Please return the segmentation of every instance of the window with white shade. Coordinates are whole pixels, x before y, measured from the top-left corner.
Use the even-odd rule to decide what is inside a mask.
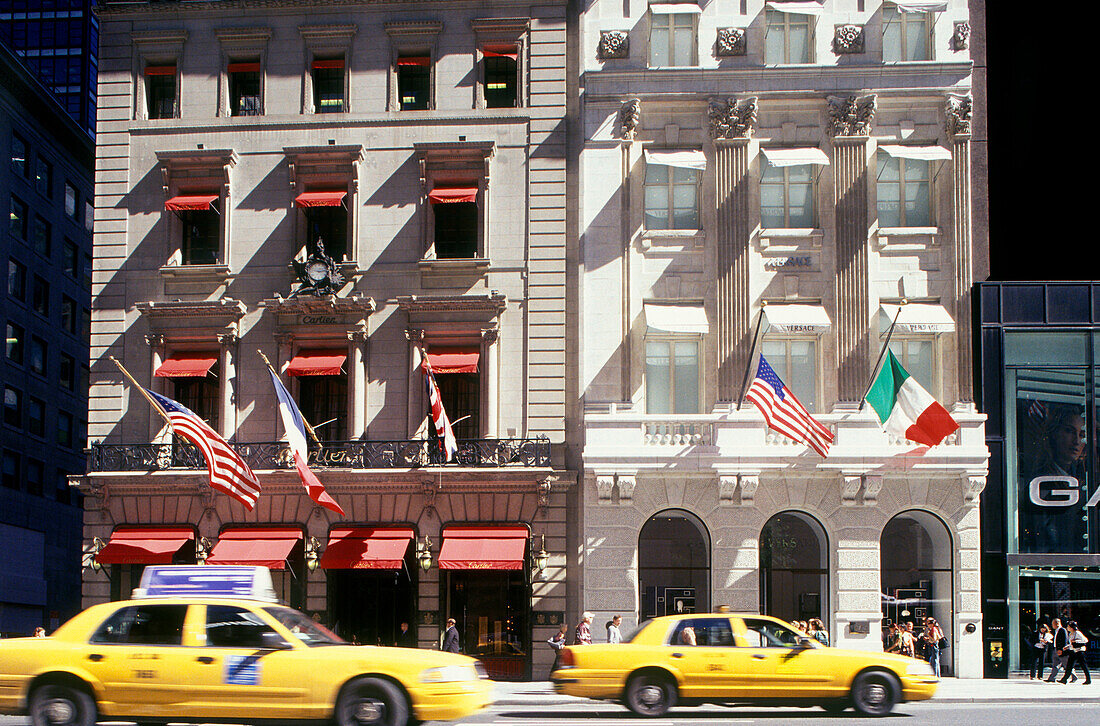
[[[647,151],[644,187],[644,225],[647,230],[699,230],[700,216],[698,199],[701,173],[705,168],[705,160],[701,151],[671,152]]]
[[[927,390],[932,391],[937,390],[935,375],[936,371],[935,367],[934,340],[930,338],[899,338],[895,336],[891,341],[889,347],[891,351],[908,373]]]
[[[766,162],[761,178],[760,187],[761,211],[761,226],[765,228],[814,228],[815,211],[814,206],[814,167],[807,165],[778,167]]]
[[[922,159],[907,158],[879,152],[876,185],[879,227],[932,227],[931,198],[932,174],[930,161]]]
[[[670,338],[646,339],[645,352],[645,382],[646,412],[650,414],[691,414],[700,412],[699,341]]]
[[[816,341],[812,339],[790,338],[766,339],[762,344],[761,351],[771,367],[789,390],[791,390],[809,412],[816,412],[818,394],[817,375]]]
[[[932,40],[933,14],[922,11],[903,11],[896,6],[886,6],[883,10],[883,62],[927,61],[932,59]]]
[[[650,6],[650,24],[649,67],[659,67],[692,66],[697,65],[696,21],[700,9],[696,4],[656,4]]]
[[[764,62],[769,65],[794,64],[807,64],[813,62],[813,44],[814,16],[810,15],[772,9],[768,9],[765,16],[766,20]]]

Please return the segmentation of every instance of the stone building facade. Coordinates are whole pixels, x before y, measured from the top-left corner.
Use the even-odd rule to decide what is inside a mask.
[[[545,671],[553,654],[530,646],[548,639],[566,612],[565,501],[576,477],[565,468],[565,2],[458,2],[427,9],[423,3],[291,3],[234,0],[229,2],[102,2],[88,472],[78,484],[86,495],[84,604],[125,596],[149,561],[270,562],[281,596],[362,642],[394,642],[401,621],[411,622],[421,647],[436,642],[444,617],[458,617],[465,652],[481,654],[499,677],[522,678]],[[253,511],[209,487],[201,456],[179,443],[111,359],[122,363],[140,384],[189,406],[233,443],[259,476],[263,491]],[[313,445],[313,468],[347,517],[316,506],[307,496],[290,462],[265,355],[325,443]],[[444,465],[428,424],[423,356],[430,357],[459,441],[458,460]],[[243,537],[263,544],[261,554],[243,555],[232,544]]]
[[[797,620],[822,618],[837,646],[881,650],[880,624],[936,617],[951,643],[944,672],[973,678],[982,675],[979,499],[988,469],[983,417],[973,405],[970,118],[971,64],[967,3],[862,0],[624,3],[599,1],[588,4],[580,19],[582,110],[579,125],[580,384],[584,402],[578,572],[583,607],[602,619],[621,612],[626,626],[653,615],[722,606]],[[933,449],[886,437],[870,408],[859,407],[888,330],[896,320],[890,347],[913,375],[951,411],[961,428]],[[836,435],[827,458],[766,428],[760,413],[742,399],[753,351],[764,356],[801,402]]]

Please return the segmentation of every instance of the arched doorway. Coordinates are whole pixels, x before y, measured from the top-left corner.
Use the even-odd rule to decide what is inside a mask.
[[[827,539],[823,528],[817,520],[802,512],[788,511],[776,514],[765,523],[760,537],[761,610],[764,614],[790,621],[817,618],[828,624],[829,585],[828,581],[829,567]]]
[[[706,612],[710,610],[710,545],[707,530],[701,521],[689,512],[681,510],[665,510],[654,515],[643,525],[639,537],[638,573],[642,607],[641,620],[663,615],[687,612]]]
[[[896,514],[884,527],[880,541],[881,586],[884,622],[913,623],[916,630],[920,632],[925,617],[934,617],[938,622],[952,643],[952,608],[953,592],[951,536],[945,524],[933,514],[917,509]],[[941,655],[941,669],[946,673],[951,660],[949,652]]]

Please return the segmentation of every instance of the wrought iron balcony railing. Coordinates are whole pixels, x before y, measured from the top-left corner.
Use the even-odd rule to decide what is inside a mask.
[[[358,469],[402,469],[435,466],[486,468],[519,467],[550,467],[550,442],[545,436],[531,439],[487,439],[459,440],[455,460],[445,465],[439,442],[432,440],[354,441],[325,442],[310,449],[310,466]],[[91,444],[90,449],[89,472],[158,471],[172,469],[205,469],[206,465],[201,452],[188,442],[137,444]],[[287,442],[232,443],[232,447],[253,470],[288,469],[295,468]]]

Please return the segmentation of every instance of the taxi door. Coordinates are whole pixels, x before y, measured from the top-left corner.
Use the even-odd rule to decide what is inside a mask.
[[[684,678],[679,692],[686,698],[724,698],[730,689],[732,676],[731,657],[734,641],[729,617],[695,617],[678,621],[671,633],[668,644],[670,665],[680,671]]]
[[[737,626],[739,645],[733,666],[738,690],[742,696],[754,698],[794,698],[832,696],[836,680],[828,657],[822,657],[826,651],[813,645],[800,645],[802,636],[772,620],[745,618]]]
[[[308,697],[313,685],[312,673],[319,665],[304,644],[287,640],[279,633],[261,607],[241,604],[206,604],[202,609],[200,628],[189,666],[193,688],[188,714],[192,718],[300,719],[307,716]]]

